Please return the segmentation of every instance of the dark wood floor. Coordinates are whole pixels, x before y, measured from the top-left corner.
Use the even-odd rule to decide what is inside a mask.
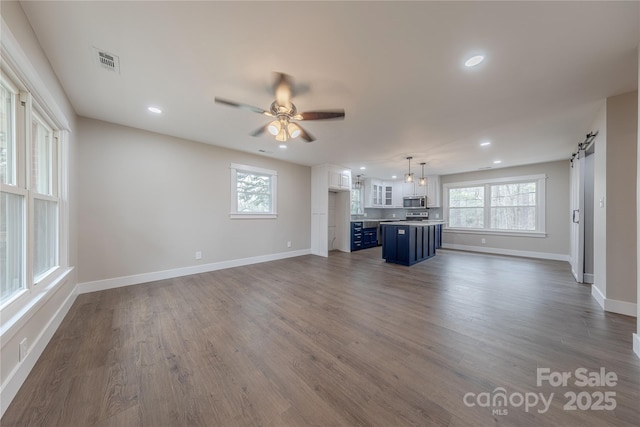
[[[1,421],[1,426],[285,426],[374,425],[378,426],[431,425],[456,426],[513,425],[637,426],[640,421],[640,360],[631,352],[635,319],[603,312],[590,295],[590,288],[574,283],[567,263],[485,255],[441,250],[435,258],[409,268],[384,263],[377,248],[349,254],[333,253],[328,259],[307,256],[80,295]],[[567,387],[536,386],[536,368],[573,372],[582,367],[594,372],[603,367],[619,377],[616,387],[576,387],[571,379]],[[510,398],[519,393],[555,394],[548,413],[537,413],[544,407],[469,407],[462,401],[466,393],[493,393],[501,386]],[[596,392],[615,391],[616,410],[562,410],[569,392],[587,392],[582,404]],[[492,413],[492,409],[508,410],[506,415]]]

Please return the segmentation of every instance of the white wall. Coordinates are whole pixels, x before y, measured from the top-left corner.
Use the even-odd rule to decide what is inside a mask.
[[[612,97],[607,99],[607,173],[605,206],[607,211],[606,233],[607,258],[607,286],[605,295],[607,299],[636,304],[636,267],[629,260],[636,260],[636,212],[637,126],[638,104],[637,91]]]
[[[592,130],[598,130],[599,134],[595,141],[594,216],[594,283],[592,294],[605,310],[635,317],[637,310],[637,265],[628,261],[637,259],[637,225],[636,202],[638,97],[636,91],[608,98],[592,124]]]
[[[1,341],[0,356],[0,380],[1,384],[0,403],[1,414],[5,410],[38,358],[59,323],[75,298],[76,272],[72,271],[65,281],[52,292],[47,292],[45,297],[37,304],[17,319],[2,318],[3,331],[9,330],[11,334],[3,334]],[[76,162],[77,156],[76,114],[45,55],[19,3],[11,1],[3,1],[1,11],[2,19],[11,33],[54,102],[68,121],[70,129],[68,143],[70,188],[66,202],[69,210],[69,227],[68,231],[69,253],[69,266],[77,266],[77,189],[75,185],[77,178]],[[19,361],[19,343],[23,338],[27,338],[29,354],[23,361]]]
[[[636,301],[637,323],[637,330],[633,337],[633,348],[635,353],[640,357],[640,304],[638,300],[640,299],[640,272],[638,269],[640,265],[640,183],[640,128],[638,128],[636,148],[637,149],[636,166],[636,225],[637,229],[636,234],[636,248],[637,252],[636,261],[636,278],[637,282],[636,287]],[[638,55],[638,70],[640,70],[640,31],[639,34],[639,43],[637,51]],[[640,96],[639,100],[637,125],[640,126]],[[638,74],[639,86],[640,88],[640,71]],[[639,9],[639,18],[640,16],[640,7]]]
[[[594,196],[593,217],[594,231],[593,235],[594,257],[594,281],[592,290],[597,287],[596,295],[598,291],[602,296],[606,295],[607,281],[607,247],[606,243],[607,235],[607,211],[605,207],[600,207],[600,200],[606,201],[607,181],[607,130],[606,126],[607,108],[606,102],[604,102],[588,130],[599,133],[594,140],[595,147],[594,170]]]
[[[310,249],[310,168],[274,159],[86,118],[78,118],[78,137],[82,142],[79,153],[80,207],[83,214],[79,219],[79,281],[83,283],[221,262]],[[278,219],[230,219],[230,163],[244,164],[274,170],[278,172]],[[203,259],[195,261],[195,251],[202,251]],[[287,248],[287,241],[292,241],[292,248]]]
[[[509,177],[543,174],[547,175],[546,186],[546,237],[521,237],[485,234],[470,234],[451,232],[443,232],[443,242],[444,246],[461,248],[480,249],[487,252],[504,253],[510,253],[535,256],[546,258],[568,260],[569,254],[569,192],[570,163],[568,159],[561,161],[487,170],[441,176],[441,184]],[[481,239],[486,239],[486,244],[481,244]],[[443,197],[447,197],[443,191]]]

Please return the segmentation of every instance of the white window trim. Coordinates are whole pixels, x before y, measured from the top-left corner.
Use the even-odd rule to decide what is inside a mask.
[[[443,184],[443,214],[445,225],[443,232],[470,234],[500,235],[504,236],[521,237],[546,237],[546,182],[547,176],[543,174],[509,177],[504,177],[491,179],[449,183]],[[536,222],[536,230],[532,231],[514,230],[515,231],[486,228],[479,229],[475,228],[457,228],[448,226],[449,220],[449,189],[477,186],[483,186],[487,187],[494,184],[528,182],[537,181],[536,196],[536,205],[537,209]],[[486,202],[487,195],[485,193],[485,211],[489,208]]]
[[[25,109],[18,108],[18,114],[25,125],[19,126],[16,130],[18,139],[27,143],[18,145],[18,162],[27,162],[30,158],[31,134],[31,111],[34,107],[53,128],[59,130],[53,135],[58,137],[57,146],[57,169],[53,183],[58,203],[58,227],[59,231],[58,254],[58,265],[44,275],[39,283],[34,283],[32,269],[32,251],[29,233],[33,227],[31,201],[34,195],[28,190],[30,177],[26,176],[25,169],[17,177],[17,185],[0,185],[2,191],[25,196],[26,222],[25,245],[27,253],[27,260],[25,264],[25,288],[11,297],[0,306],[0,316],[3,320],[0,329],[0,341],[6,341],[17,329],[19,324],[23,324],[33,315],[37,306],[50,298],[69,275],[73,268],[69,264],[69,241],[68,176],[69,154],[66,145],[68,140],[69,122],[33,65],[7,26],[3,17],[0,16],[0,67],[3,74],[18,90],[17,103],[24,103]]]
[[[230,210],[230,219],[273,219],[277,218],[277,171],[262,168],[239,164],[231,163],[230,168],[231,173]],[[262,212],[258,213],[250,212],[239,212],[237,206],[237,171],[268,175],[271,177],[270,184],[271,182],[271,212]]]

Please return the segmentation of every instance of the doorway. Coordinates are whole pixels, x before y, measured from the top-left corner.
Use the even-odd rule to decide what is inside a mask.
[[[580,149],[571,162],[571,173],[570,177],[571,193],[571,263],[572,273],[578,283],[593,283],[594,259],[593,253],[594,243],[594,183],[595,169],[594,169],[596,150],[595,142],[592,138],[588,144],[581,144]]]

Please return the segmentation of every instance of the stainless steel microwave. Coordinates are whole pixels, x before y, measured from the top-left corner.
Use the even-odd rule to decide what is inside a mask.
[[[425,196],[410,196],[408,197],[404,197],[403,200],[403,207],[408,209],[413,208],[423,208],[423,209],[427,207],[427,197]]]

